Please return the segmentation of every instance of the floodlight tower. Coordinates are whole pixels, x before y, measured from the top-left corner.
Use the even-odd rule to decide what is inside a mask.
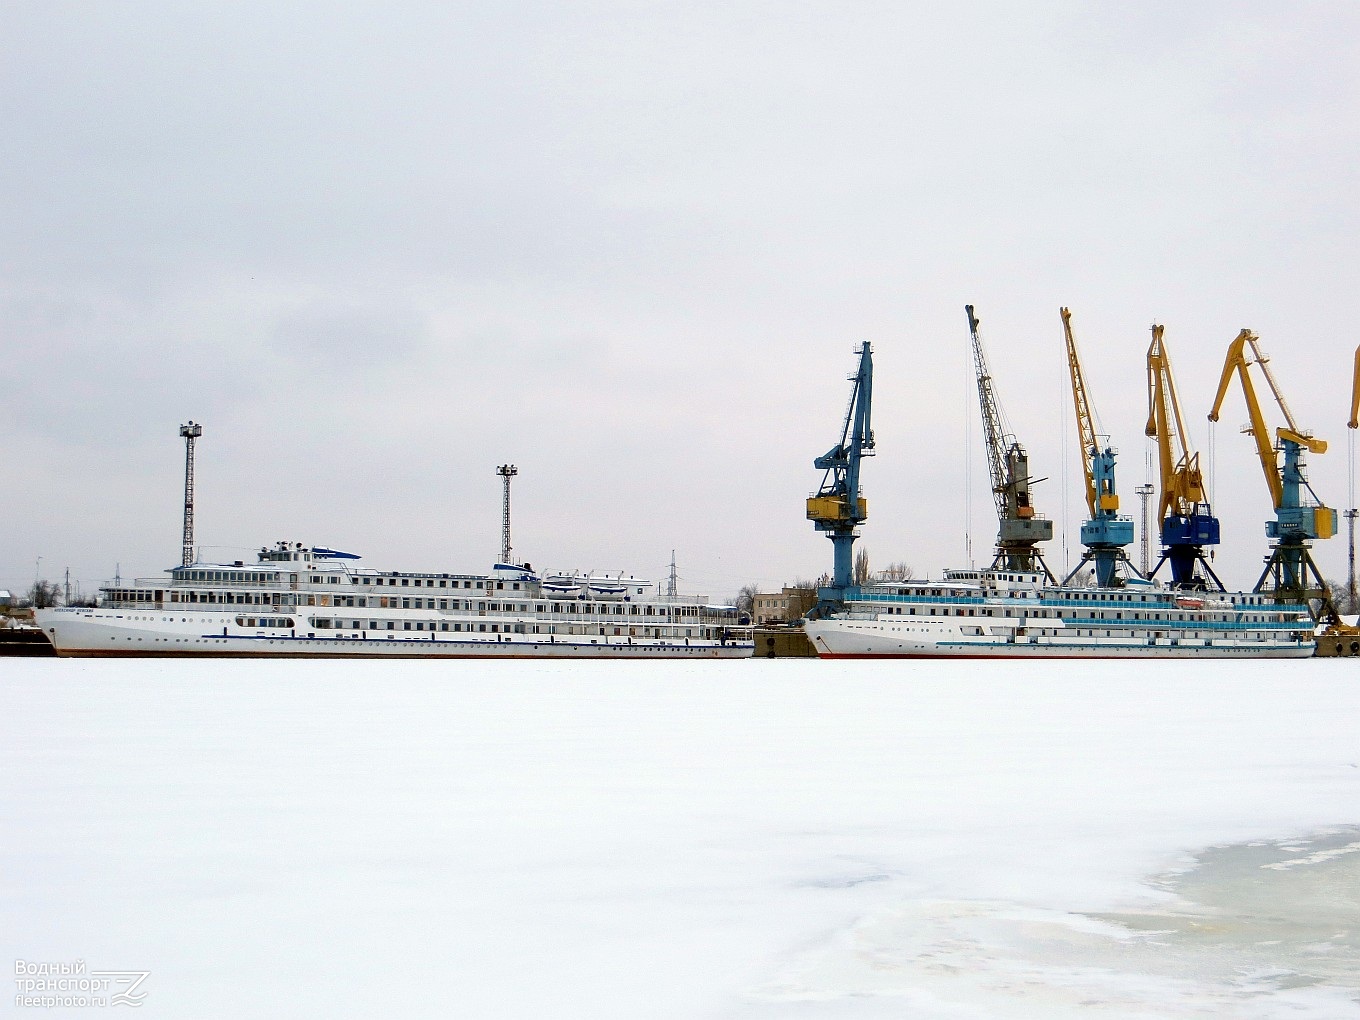
[[[511,522],[510,497],[511,479],[517,475],[517,466],[508,464],[497,467],[497,474],[503,478],[503,519],[501,556],[500,562],[507,565],[511,564],[511,552],[510,529]]]
[[[1141,501],[1141,511],[1140,566],[1142,575],[1147,576],[1150,565],[1150,547],[1149,514],[1150,500],[1155,491],[1155,487],[1149,482],[1139,486],[1135,490]]]
[[[194,562],[194,452],[195,442],[202,434],[202,426],[191,421],[179,427],[179,435],[186,441],[185,493],[182,544],[182,566],[187,567]]]

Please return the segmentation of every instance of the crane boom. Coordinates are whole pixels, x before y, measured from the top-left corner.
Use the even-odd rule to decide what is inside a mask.
[[[1277,428],[1276,437],[1283,442],[1319,454],[1326,452],[1327,443],[1314,437],[1298,428],[1268,365],[1269,360],[1260,350],[1257,336],[1247,329],[1242,329],[1229,347],[1213,407],[1208,417],[1211,422],[1217,422],[1224,398],[1234,372],[1239,376],[1249,416],[1249,425],[1243,430],[1252,435],[1263,472],[1270,490],[1274,507],[1279,510],[1286,500],[1285,481],[1278,463],[1278,458],[1248,369],[1253,362],[1259,366],[1287,423],[1288,428]],[[1251,348],[1252,360],[1246,357],[1246,346]]]
[[[1242,430],[1253,437],[1259,462],[1272,497],[1272,505],[1278,509],[1283,497],[1276,453],[1248,369],[1249,365],[1245,355],[1245,344],[1248,339],[1256,340],[1249,330],[1243,328],[1229,346],[1213,407],[1207,418],[1212,422],[1217,422],[1224,398],[1235,370],[1241,383],[1250,423]]]
[[[1164,341],[1164,326],[1155,323],[1152,327],[1152,341],[1147,352],[1147,369],[1149,414],[1144,434],[1154,439],[1157,448],[1161,494],[1157,517],[1163,552],[1149,576],[1155,576],[1163,563],[1170,562],[1173,586],[1198,590],[1208,588],[1211,582],[1221,591],[1223,586],[1210,566],[1203,547],[1219,544],[1220,523],[1212,514],[1197,454],[1191,447],[1177,391],[1169,352]]]
[[[1175,384],[1170,357],[1163,340],[1164,329],[1163,325],[1153,325],[1153,339],[1147,354],[1149,413],[1145,433],[1156,440],[1163,493],[1159,505],[1159,520],[1165,520],[1169,514],[1185,514],[1191,505],[1207,501],[1198,454],[1191,449]]]
[[[1357,346],[1354,357],[1353,385],[1352,389],[1351,412],[1348,427],[1354,429],[1360,428],[1360,346]]]
[[[1054,580],[1036,545],[1053,537],[1052,521],[1035,514],[1031,501],[1028,457],[1024,447],[1006,429],[979,332],[979,322],[971,304],[964,307],[968,319],[991,484],[999,521],[999,529],[993,566],[1025,571],[1041,570]]]
[[[1084,376],[1070,322],[1070,310],[1064,307],[1059,309],[1064,329],[1067,358],[1072,387],[1085,481],[1085,494],[1089,514],[1094,519],[1100,509],[1095,470],[1095,460],[1099,447],[1094,419],[1087,394]],[[1108,509],[1118,509],[1118,497],[1113,495],[1113,506]]]
[[[999,519],[1003,520],[1007,517],[1008,507],[1006,496],[1007,477],[1005,452],[1014,437],[1006,434],[1000,409],[993,386],[991,373],[979,333],[979,322],[974,313],[974,306],[968,304],[965,309],[969,322],[971,342],[977,382],[992,491]]]
[[[1118,515],[1119,499],[1115,484],[1115,452],[1107,437],[1103,448],[1089,397],[1070,321],[1071,312],[1065,307],[1060,309],[1064,330],[1066,349],[1084,472],[1086,500],[1091,517],[1081,525],[1081,540],[1086,550],[1065,583],[1088,561],[1094,563],[1097,586],[1110,587],[1123,584],[1116,571],[1121,561],[1129,570],[1133,569],[1124,550],[1134,539],[1132,519]]]

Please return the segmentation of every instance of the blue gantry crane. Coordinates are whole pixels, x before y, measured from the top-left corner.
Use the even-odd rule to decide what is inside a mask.
[[[1108,438],[1098,433],[1094,411],[1089,400],[1070,321],[1070,311],[1065,307],[1060,309],[1063,326],[1085,477],[1085,492],[1090,518],[1082,523],[1080,534],[1085,550],[1081,560],[1064,581],[1066,585],[1087,562],[1093,562],[1097,586],[1105,588],[1123,584],[1118,568],[1122,562],[1127,570],[1133,570],[1125,550],[1134,540],[1133,519],[1119,514],[1119,499],[1115,483],[1115,451]]]
[[[854,383],[838,444],[814,461],[814,466],[825,473],[817,493],[807,499],[807,515],[817,530],[826,533],[833,543],[834,557],[832,584],[819,590],[819,606],[833,605],[843,601],[852,585],[853,546],[857,526],[867,518],[867,503],[860,495],[860,470],[862,458],[874,454],[874,438],[871,425],[872,373],[871,345],[865,341],[857,351],[860,359],[857,371],[848,377]]]

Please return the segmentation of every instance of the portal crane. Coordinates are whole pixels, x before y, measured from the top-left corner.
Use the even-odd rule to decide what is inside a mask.
[[[1230,346],[1209,420],[1216,422],[1234,370],[1240,379],[1250,420],[1242,431],[1252,436],[1273,501],[1275,519],[1266,523],[1266,533],[1274,542],[1264,570],[1254,591],[1271,593],[1277,602],[1322,603],[1321,619],[1338,620],[1325,583],[1309,552],[1310,540],[1331,538],[1337,530],[1337,512],[1322,505],[1305,479],[1303,453],[1323,454],[1328,444],[1299,428],[1269,369],[1268,360],[1258,347],[1258,336],[1243,328]],[[1253,364],[1259,365],[1288,427],[1277,427],[1273,444],[1248,369]]]
[[[1147,576],[1154,577],[1164,563],[1170,562],[1173,588],[1224,591],[1224,586],[1213,571],[1204,547],[1220,544],[1220,522],[1213,514],[1200,467],[1198,453],[1191,448],[1176,390],[1170,356],[1163,339],[1164,327],[1154,323],[1147,358],[1149,415],[1144,433],[1155,440],[1158,452],[1161,493],[1157,517],[1163,549],[1160,558]]]
[[[968,304],[965,308],[968,317],[991,483],[999,521],[999,529],[992,569],[1042,571],[1051,581],[1055,580],[1036,545],[1053,537],[1052,521],[1035,514],[1030,497],[1030,479],[1027,452],[1013,434],[1007,431],[996,397],[989,368],[978,330],[980,320],[974,315],[974,306]]]
[[[1089,400],[1077,349],[1070,322],[1070,311],[1065,307],[1060,309],[1063,326],[1085,479],[1085,492],[1090,518],[1081,524],[1081,542],[1086,548],[1081,560],[1065,580],[1064,585],[1089,561],[1094,564],[1097,587],[1121,587],[1123,581],[1116,570],[1121,562],[1130,570],[1134,570],[1124,549],[1135,540],[1132,518],[1118,514],[1119,500],[1115,483],[1116,454],[1107,436],[1098,435],[1094,413]]]
[[[870,343],[864,342],[856,353],[860,355],[858,370],[848,377],[853,383],[839,443],[825,454],[814,460],[814,466],[825,472],[818,492],[807,500],[807,516],[818,530],[826,533],[833,543],[834,557],[832,584],[819,590],[819,608],[843,602],[852,584],[852,546],[857,536],[855,528],[867,518],[867,503],[860,495],[859,475],[862,458],[874,454],[874,437],[871,428],[872,363]]]

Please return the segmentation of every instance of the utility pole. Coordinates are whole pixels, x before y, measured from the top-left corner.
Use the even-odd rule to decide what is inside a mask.
[[[180,427],[179,434],[186,442],[185,494],[182,544],[182,566],[187,567],[194,562],[194,447],[196,439],[202,436],[202,426],[191,421]]]
[[[511,565],[511,506],[510,499],[511,479],[517,475],[517,466],[506,464],[498,467],[497,474],[503,478],[503,519],[501,557],[500,562],[507,565]]]
[[[69,567],[65,569],[64,590],[64,604],[68,606],[71,604],[71,595],[70,574]]]
[[[1145,483],[1134,489],[1141,501],[1140,571],[1146,577],[1150,567],[1150,534],[1149,529],[1150,501],[1155,491],[1155,487],[1150,483]]]

